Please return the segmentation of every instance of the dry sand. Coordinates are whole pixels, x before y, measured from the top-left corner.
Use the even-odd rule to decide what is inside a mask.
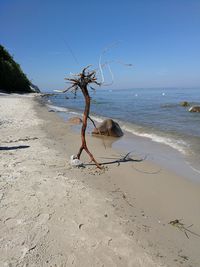
[[[82,169],[71,168],[69,164],[69,156],[77,153],[80,143],[80,136],[73,132],[68,124],[60,119],[55,113],[50,112],[32,96],[2,96],[0,98],[0,243],[0,267],[7,266],[50,266],[54,267],[69,266],[131,266],[136,267],[177,266],[200,267],[200,237],[194,233],[200,234],[200,185],[178,176],[147,161],[108,165],[104,170],[97,170],[93,165]],[[98,161],[102,161],[102,157],[111,157],[120,153],[113,150],[109,144],[113,140],[104,138],[106,145],[106,150],[101,139],[88,136],[88,145]],[[194,225],[188,229],[195,232],[186,234],[178,228],[168,223],[176,219],[181,219],[185,226]],[[83,155],[82,160],[88,161],[87,155]]]

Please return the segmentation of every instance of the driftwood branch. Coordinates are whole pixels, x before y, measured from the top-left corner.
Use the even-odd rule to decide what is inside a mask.
[[[189,228],[193,226],[193,224],[189,225],[190,226],[185,226],[184,224],[180,222],[182,220],[175,219],[177,220],[170,221],[169,224],[175,227],[181,231],[184,232],[184,233],[189,240],[189,236],[188,233],[189,233],[198,237],[200,237],[200,235],[190,230]]]
[[[82,143],[77,155],[77,159],[80,159],[80,157],[84,149],[90,158],[98,168],[101,168],[100,164],[97,162],[92,154],[89,150],[87,146],[85,135],[87,126],[87,119],[89,118],[95,126],[96,129],[96,126],[94,122],[90,117],[89,115],[90,111],[90,103],[91,99],[88,90],[88,85],[90,88],[90,84],[94,84],[101,85],[97,80],[96,75],[96,71],[88,71],[88,70],[91,65],[88,65],[83,69],[81,73],[74,75],[73,78],[64,78],[72,84],[68,89],[63,91],[64,92],[69,91],[67,90],[73,89],[73,90],[75,94],[78,89],[80,89],[85,99],[85,107],[83,116],[83,120],[81,132],[81,139]]]
[[[97,129],[96,125],[93,119],[88,115],[88,118],[92,123],[95,128],[96,129]]]

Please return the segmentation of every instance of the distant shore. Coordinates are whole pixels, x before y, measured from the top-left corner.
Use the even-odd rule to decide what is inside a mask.
[[[198,266],[199,262],[200,232],[200,185],[165,169],[161,166],[147,161],[116,164],[111,164],[99,171],[92,165],[82,169],[72,168],[69,163],[70,155],[77,153],[80,143],[80,138],[79,134],[71,130],[70,125],[59,117],[56,113],[48,112],[47,108],[34,96],[0,95],[0,123],[1,133],[0,156],[0,226],[0,266],[136,266],[146,267],[163,266]],[[112,140],[110,138],[104,139],[87,136],[88,146],[98,161],[109,161],[108,158],[119,157],[120,152],[113,149],[109,144]],[[179,219],[186,227],[192,225],[189,232],[168,223]],[[82,158],[83,162],[89,162],[88,156],[84,154]]]

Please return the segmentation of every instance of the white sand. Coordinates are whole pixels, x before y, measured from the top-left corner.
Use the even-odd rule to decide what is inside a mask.
[[[178,266],[197,267],[200,262],[200,238],[192,234],[187,238],[185,234],[178,229],[168,224],[170,220],[182,218],[185,225],[194,224],[190,229],[196,233],[200,233],[200,186],[174,175],[165,170],[153,175],[146,174],[136,171],[133,166],[142,170],[153,171],[159,168],[147,162],[122,164],[118,167],[111,165],[104,171],[99,171],[94,167],[88,167],[84,169],[72,169],[68,163],[69,156],[77,152],[80,143],[79,136],[71,131],[68,125],[59,119],[56,114],[47,112],[46,108],[36,102],[33,97],[11,96],[0,96],[0,222],[0,266],[54,266],[131,266],[135,267]],[[92,151],[99,161],[101,156],[111,156],[114,152],[110,147],[105,150],[100,139],[90,137],[87,141]],[[88,160],[87,156],[83,156],[84,160]]]

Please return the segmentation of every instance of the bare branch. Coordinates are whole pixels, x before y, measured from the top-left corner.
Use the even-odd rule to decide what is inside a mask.
[[[85,108],[83,116],[83,120],[81,132],[81,136],[82,142],[81,146],[77,155],[77,159],[80,159],[81,154],[84,149],[86,152],[90,157],[91,161],[93,161],[98,168],[101,168],[100,164],[97,162],[89,150],[86,143],[85,134],[87,126],[87,119],[89,118],[92,122],[96,129],[96,126],[93,120],[89,117],[90,107],[90,99],[91,101],[90,95],[89,95],[87,86],[90,84],[95,83],[95,84],[100,85],[97,81],[96,75],[96,71],[88,71],[86,74],[86,70],[92,65],[89,65],[83,69],[81,73],[74,75],[73,74],[73,78],[64,78],[72,84],[72,86],[66,90],[64,91],[66,91],[73,88],[73,92],[76,98],[76,93],[78,89],[79,88],[80,88],[84,96],[85,100]]]
[[[95,128],[96,129],[97,129],[96,125],[94,121],[94,119],[93,121],[89,115],[88,114],[88,119],[92,122]]]
[[[68,81],[77,83],[79,81],[77,79],[67,78],[65,78],[65,80],[69,80]]]
[[[89,67],[93,66],[91,64],[87,66],[82,70],[82,74],[84,74],[85,76],[85,72]]]

